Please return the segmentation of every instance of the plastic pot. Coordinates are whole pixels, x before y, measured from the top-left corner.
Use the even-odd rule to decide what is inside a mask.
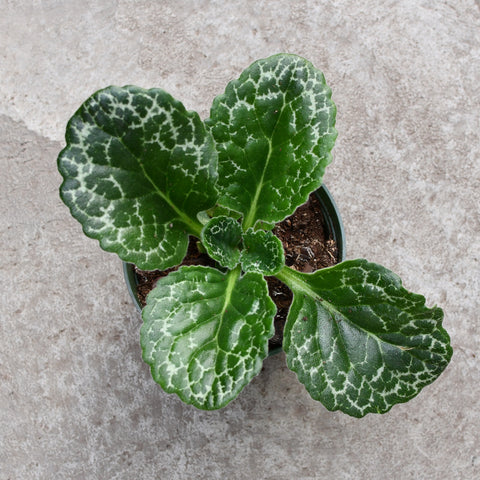
[[[345,260],[346,252],[345,237],[343,225],[339,211],[333,198],[325,185],[322,185],[315,193],[321,206],[321,210],[324,218],[328,236],[332,238],[336,243],[338,252],[338,263]],[[138,280],[135,271],[135,266],[129,263],[123,262],[123,270],[125,279],[129,293],[138,311],[142,309],[138,296],[137,291]],[[269,350],[269,355],[277,353],[281,351],[281,347]]]

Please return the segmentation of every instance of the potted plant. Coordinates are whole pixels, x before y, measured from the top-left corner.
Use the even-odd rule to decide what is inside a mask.
[[[66,133],[66,148],[59,154],[58,167],[63,177],[61,197],[89,237],[99,240],[101,247],[144,270],[165,269],[179,264],[186,254],[189,237],[194,236],[218,267],[184,266],[160,279],[147,298],[140,338],[144,361],[150,365],[153,377],[166,392],[175,393],[185,402],[202,409],[217,409],[229,404],[260,370],[273,329],[275,306],[268,293],[265,277],[275,276],[294,293],[282,342],[288,364],[313,398],[322,402],[330,410],[339,410],[356,417],[388,411],[394,404],[407,401],[438,377],[448,364],[452,353],[447,332],[442,327],[443,312],[439,307],[427,308],[424,297],[404,289],[397,275],[383,267],[363,259],[346,261],[309,274],[287,267],[281,242],[272,232],[275,224],[293,213],[320,186],[338,132],[334,129],[336,109],[322,73],[306,60],[294,55],[281,54],[253,63],[214,100],[209,119],[204,122],[163,90],[133,87],[109,87],[92,95],[70,119]]]

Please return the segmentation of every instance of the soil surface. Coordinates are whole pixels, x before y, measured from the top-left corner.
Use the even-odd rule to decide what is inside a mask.
[[[317,197],[313,193],[307,202],[296,210],[294,214],[276,225],[273,231],[282,242],[284,247],[286,264],[295,270],[308,273],[338,263],[338,251],[335,241],[329,236]],[[206,254],[199,252],[196,238],[190,237],[189,247],[186,256],[180,265],[163,271],[144,271],[136,269],[136,273],[138,284],[138,296],[143,307],[146,302],[146,297],[160,278],[184,265],[199,265],[215,267],[215,262]],[[270,295],[277,307],[277,313],[274,320],[275,334],[269,341],[269,350],[281,347],[283,338],[283,332],[290,305],[292,301],[292,293],[288,287],[274,277],[266,277]]]

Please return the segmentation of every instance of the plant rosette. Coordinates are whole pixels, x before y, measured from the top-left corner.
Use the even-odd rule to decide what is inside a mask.
[[[214,100],[209,117],[205,122],[160,88],[148,90],[133,86],[109,87],[93,94],[70,119],[66,133],[66,146],[59,155],[58,168],[64,179],[60,189],[61,197],[88,236],[99,241],[101,247],[143,270],[164,270],[182,263],[191,235],[220,267],[183,266],[160,280],[148,296],[140,336],[143,359],[150,367],[153,377],[164,390],[201,409],[216,410],[232,401],[260,370],[268,350],[276,308],[268,293],[265,276],[274,276],[292,290],[293,298],[284,332],[283,347],[289,367],[312,396],[330,410],[339,410],[356,417],[389,411],[392,406],[413,398],[444,371],[452,355],[449,336],[442,326],[443,312],[439,307],[427,308],[423,296],[407,291],[398,276],[382,266],[363,259],[351,260],[307,274],[287,267],[281,242],[272,232],[273,226],[293,213],[321,184],[337,134],[335,127],[336,108],[322,73],[306,60],[295,55],[280,54],[253,63]]]
[[[295,262],[293,258],[300,257],[306,265],[309,271],[333,265],[344,260],[346,256],[345,237],[343,225],[338,207],[326,186],[323,185],[313,193],[315,201],[308,201],[304,210],[300,209],[292,216],[287,219],[287,233],[285,233],[283,225],[285,220],[275,228],[282,228],[287,241],[286,257],[290,249],[290,262],[295,269]],[[134,264],[123,262],[123,273],[129,294],[139,313],[145,305],[145,297],[152,290],[159,278],[169,274],[171,269],[162,272],[138,271]],[[269,293],[273,300],[280,305],[275,316],[275,336],[269,340],[269,355],[277,354],[282,351],[281,344],[285,320],[284,315],[284,304],[288,302],[289,295],[282,289],[275,288],[275,284],[269,284]],[[198,247],[193,249],[191,254],[187,254],[180,266],[184,264],[203,264],[208,265],[212,263],[210,258],[198,251]],[[310,228],[307,233],[303,230],[309,221],[321,228],[320,231]],[[294,228],[301,233],[301,240],[296,239],[292,231]],[[305,244],[308,237],[308,244],[315,248],[305,252]],[[301,261],[296,269],[303,267]],[[306,255],[296,255],[303,251]],[[320,257],[312,257],[316,252]]]

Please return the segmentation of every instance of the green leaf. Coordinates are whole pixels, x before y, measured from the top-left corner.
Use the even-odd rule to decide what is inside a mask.
[[[149,295],[142,315],[144,323],[141,329],[141,342],[144,361],[150,365],[153,378],[169,393],[175,393],[185,402],[199,408],[211,410],[221,408],[235,398],[243,388],[260,371],[262,363],[268,352],[268,340],[274,333],[273,322],[276,308],[269,296],[266,282],[260,274],[248,273],[241,277],[239,268],[225,275],[212,267],[182,267],[159,280],[157,286]]]
[[[242,230],[240,224],[234,218],[223,216],[219,216],[211,219],[204,227],[201,235],[203,244],[209,256],[223,266],[232,270],[238,263],[240,255],[239,246],[242,236]]]
[[[201,226],[197,219],[197,213],[211,207],[216,203],[217,155],[212,138],[195,112],[187,112],[182,104],[160,89],[145,90],[134,86],[110,87],[96,93],[85,102],[70,120],[66,133],[67,147],[59,154],[58,167],[64,179],[61,189],[61,196],[88,236],[97,239],[105,250],[117,253],[123,260],[134,263],[142,269],[166,268],[180,263],[186,253],[189,233],[200,236]]]
[[[285,263],[285,259],[282,242],[272,232],[260,230],[254,231],[251,227],[243,234],[243,241],[244,247],[241,253],[240,260],[242,265],[242,269],[246,272],[257,272],[268,276],[276,274],[281,270]]]
[[[306,202],[309,194],[320,186],[326,165],[331,161],[330,153],[337,135],[335,128],[336,107],[331,99],[331,90],[326,84],[323,74],[308,61],[295,55],[279,54],[254,63],[243,72],[238,80],[229,83],[224,94],[214,99],[210,119],[206,121],[215,139],[219,156],[219,186],[221,190],[220,203],[244,214],[244,229],[254,226],[258,219],[270,222],[279,222],[292,213],[300,205]]]
[[[394,404],[407,401],[419,393],[422,388],[435,380],[446,367],[452,355],[448,334],[442,327],[443,311],[439,308],[426,308],[424,296],[405,291],[398,276],[381,266],[362,260],[353,260],[310,274],[303,274],[286,268],[277,276],[293,289],[294,297],[285,328],[284,344],[289,368],[294,370],[313,398],[320,401],[330,410],[339,410],[356,417],[361,417],[370,412],[386,413]]]

